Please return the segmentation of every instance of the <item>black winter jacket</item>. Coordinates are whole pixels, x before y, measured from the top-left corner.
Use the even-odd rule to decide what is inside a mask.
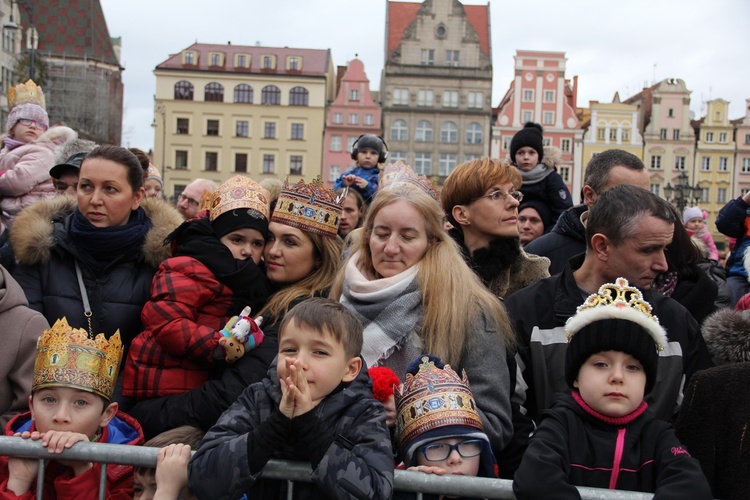
[[[581,497],[574,486],[581,486],[647,492],[655,492],[654,499],[713,499],[711,491],[698,463],[679,442],[671,425],[653,417],[647,411],[626,424],[616,425],[605,422],[584,410],[569,394],[557,394],[550,410],[543,411],[540,426],[530,443],[514,481],[514,492],[519,500],[548,498],[563,499],[577,499]]]
[[[570,258],[586,251],[585,228],[580,220],[581,215],[589,208],[585,205],[579,205],[571,208],[562,213],[550,232],[529,243],[524,249],[528,253],[549,258],[550,262],[549,272],[552,276],[562,271]]]

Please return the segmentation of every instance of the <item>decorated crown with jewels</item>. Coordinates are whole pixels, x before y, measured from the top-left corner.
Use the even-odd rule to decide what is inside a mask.
[[[411,187],[415,187],[423,190],[434,199],[439,201],[439,193],[434,182],[424,175],[418,174],[408,165],[401,161],[397,161],[386,166],[383,171],[379,184],[379,190],[385,190],[404,185]]]
[[[45,98],[42,88],[34,83],[30,78],[26,83],[20,83],[8,90],[8,109],[10,110],[17,105],[26,104],[34,104],[39,106],[43,109],[46,109]]]
[[[296,184],[290,187],[288,177],[285,181],[276,204],[271,220],[294,227],[304,231],[318,234],[329,237],[336,237],[343,203],[344,196],[337,196],[333,190],[325,188],[319,176],[308,184],[301,180]]]
[[[247,209],[252,210],[263,217],[267,220],[269,216],[270,208],[269,210],[270,195],[267,190],[250,178],[245,176],[238,175],[232,177],[223,183],[213,194],[211,199],[210,214],[210,220],[215,220],[221,215],[235,209]]]
[[[416,376],[408,372],[401,390],[395,389],[395,396],[397,411],[397,424],[402,441],[410,442],[424,433],[441,427],[452,426],[468,426],[483,432],[483,428],[465,371],[462,371],[462,378],[447,364],[441,369],[429,357],[425,356],[421,360]]]
[[[42,333],[38,341],[34,368],[32,392],[49,387],[69,387],[94,393],[111,400],[119,370],[123,349],[119,330],[107,340],[104,334],[98,334],[93,338],[83,329],[76,329],[69,326],[66,317],[57,320],[52,327]]]
[[[652,312],[652,306],[645,300],[640,290],[628,283],[627,279],[621,277],[616,279],[614,283],[605,283],[599,288],[597,293],[589,295],[585,302],[578,307],[576,314],[568,319],[565,326],[569,343],[576,333],[593,322],[605,319],[621,319],[633,322],[645,329],[653,338],[657,346],[657,350],[661,351],[668,342],[667,336],[657,317]]]

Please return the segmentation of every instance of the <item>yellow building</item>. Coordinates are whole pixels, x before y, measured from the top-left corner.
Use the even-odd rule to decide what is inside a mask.
[[[729,103],[721,98],[707,102],[706,115],[695,123],[697,139],[694,166],[694,178],[702,190],[699,201],[700,207],[709,212],[709,227],[714,234],[718,235],[714,224],[719,211],[733,195],[732,188],[732,179],[734,179],[734,162],[735,144],[733,136],[733,127],[728,117],[729,109]]]
[[[289,178],[291,183],[303,178],[308,181],[321,174],[323,137],[326,104],[334,98],[335,76],[330,50],[324,50],[205,44],[195,43],[156,66],[155,124],[154,159],[163,173],[167,195],[176,198],[191,181],[197,178],[207,178],[220,183],[236,173],[246,174],[258,181],[266,177]]]
[[[586,120],[581,124],[585,131],[583,138],[583,151],[582,156],[584,169],[593,156],[608,149],[619,149],[624,150],[642,158],[643,146],[643,140],[638,129],[639,111],[638,106],[621,103],[617,94],[613,103],[601,103],[597,101],[590,101],[588,110],[582,110],[582,117]]]

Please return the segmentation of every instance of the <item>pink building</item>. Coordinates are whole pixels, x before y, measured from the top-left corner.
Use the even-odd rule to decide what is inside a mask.
[[[345,73],[339,82],[336,99],[328,108],[326,118],[326,127],[324,135],[323,162],[323,178],[327,187],[332,187],[334,182],[342,173],[350,168],[354,163],[350,156],[353,143],[361,135],[367,133],[382,135],[381,128],[381,109],[371,95],[369,81],[364,70],[364,64],[358,59],[353,59],[349,63]]]
[[[732,121],[735,128],[736,160],[734,164],[736,166],[735,189],[732,195],[734,197],[741,196],[750,189],[750,99],[746,99],[745,117]]]
[[[577,76],[572,81],[565,79],[566,58],[564,52],[529,51],[518,50],[515,57],[515,77],[497,109],[497,118],[492,131],[491,156],[501,158],[509,156],[511,137],[529,121],[540,123],[543,127],[545,144],[559,148],[562,152],[562,160],[558,165],[558,171],[572,193],[576,193],[580,190],[581,144],[583,131],[579,127],[579,121],[576,113],[577,97]]]

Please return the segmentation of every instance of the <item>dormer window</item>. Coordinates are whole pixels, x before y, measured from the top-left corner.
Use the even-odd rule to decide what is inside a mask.
[[[210,66],[222,66],[223,64],[223,58],[221,53],[211,53],[210,56]]]
[[[245,54],[237,54],[235,57],[235,67],[240,68],[247,68],[249,65],[249,56]]]
[[[186,65],[194,65],[196,64],[195,59],[196,61],[195,53],[193,52],[184,52],[183,55],[183,63]]]
[[[262,68],[265,69],[275,69],[275,57],[273,56],[263,56],[262,63]]]
[[[296,56],[292,56],[287,58],[287,69],[291,71],[297,71],[301,70],[301,58]]]

